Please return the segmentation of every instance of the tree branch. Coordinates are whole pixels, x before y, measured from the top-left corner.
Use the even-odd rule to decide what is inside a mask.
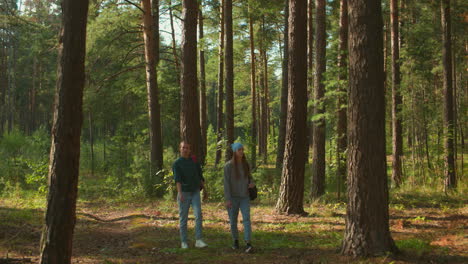
[[[115,78],[121,74],[135,70],[142,68],[143,68],[146,66],[144,63],[142,64],[128,68],[122,70],[114,74],[107,77],[103,80],[99,83],[101,83],[99,87],[96,90],[96,92],[99,92],[102,87],[103,87],[106,82],[110,80]]]
[[[145,13],[143,9],[138,5],[128,0],[123,0],[126,2],[134,6],[139,9],[142,13]]]

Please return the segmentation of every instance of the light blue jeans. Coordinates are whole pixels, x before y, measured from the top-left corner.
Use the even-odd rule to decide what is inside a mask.
[[[190,205],[192,206],[195,218],[195,234],[196,240],[202,239],[202,211],[201,207],[200,191],[194,192],[182,192],[183,198],[184,196],[184,201],[181,203],[178,196],[179,214],[179,220],[180,236],[181,242],[187,242],[187,228],[188,216]]]
[[[231,233],[233,240],[238,240],[239,236],[238,227],[237,228],[239,209],[240,209],[242,215],[244,230],[244,239],[247,243],[251,241],[251,233],[250,206],[250,201],[249,197],[232,197],[231,200],[232,207],[228,209],[228,214],[229,216]]]

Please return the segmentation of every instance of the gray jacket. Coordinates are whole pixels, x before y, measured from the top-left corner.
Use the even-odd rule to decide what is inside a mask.
[[[234,166],[231,160],[225,164],[224,169],[224,196],[226,201],[231,200],[231,197],[240,197],[244,198],[249,196],[248,190],[249,180],[245,175],[244,170],[242,166],[236,166],[239,171],[239,178],[236,178],[234,170]],[[250,183],[254,183],[253,179],[250,176]]]

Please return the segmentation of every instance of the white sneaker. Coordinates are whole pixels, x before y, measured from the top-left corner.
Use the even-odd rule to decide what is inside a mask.
[[[181,244],[181,248],[184,249],[188,249],[188,244],[186,242],[182,242]]]
[[[209,246],[202,240],[196,240],[195,247],[199,248],[203,248]]]

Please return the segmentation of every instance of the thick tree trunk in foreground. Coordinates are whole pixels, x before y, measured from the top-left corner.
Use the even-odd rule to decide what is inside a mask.
[[[384,84],[381,1],[369,0],[349,1],[349,87],[348,120],[348,198],[345,233],[341,251],[344,255],[365,256],[383,254],[397,250],[389,230],[388,194],[385,145],[385,109]]]
[[[288,73],[289,77],[288,82],[288,107],[286,137],[285,153],[279,197],[276,207],[277,212],[288,214],[304,214],[303,204],[304,188],[304,176],[306,147],[307,119],[307,32],[307,2],[302,0],[289,0],[289,52]]]
[[[62,3],[62,27],[60,36],[58,62],[57,85],[52,136],[48,182],[49,187],[47,201],[47,207],[45,215],[45,222],[40,245],[40,263],[57,264],[71,263],[73,235],[76,219],[76,204],[78,184],[81,128],[83,120],[82,109],[83,90],[85,79],[84,65],[86,45],[86,30],[88,6],[88,0],[79,1],[65,0]]]
[[[182,72],[181,79],[181,121],[180,125],[181,131],[181,140],[187,141],[191,146],[192,154],[199,158],[200,154],[200,141],[201,137],[200,130],[199,107],[198,102],[197,87],[198,83],[197,78],[197,25],[198,3],[192,0],[183,0],[183,4],[182,57],[182,61],[181,68]]]

